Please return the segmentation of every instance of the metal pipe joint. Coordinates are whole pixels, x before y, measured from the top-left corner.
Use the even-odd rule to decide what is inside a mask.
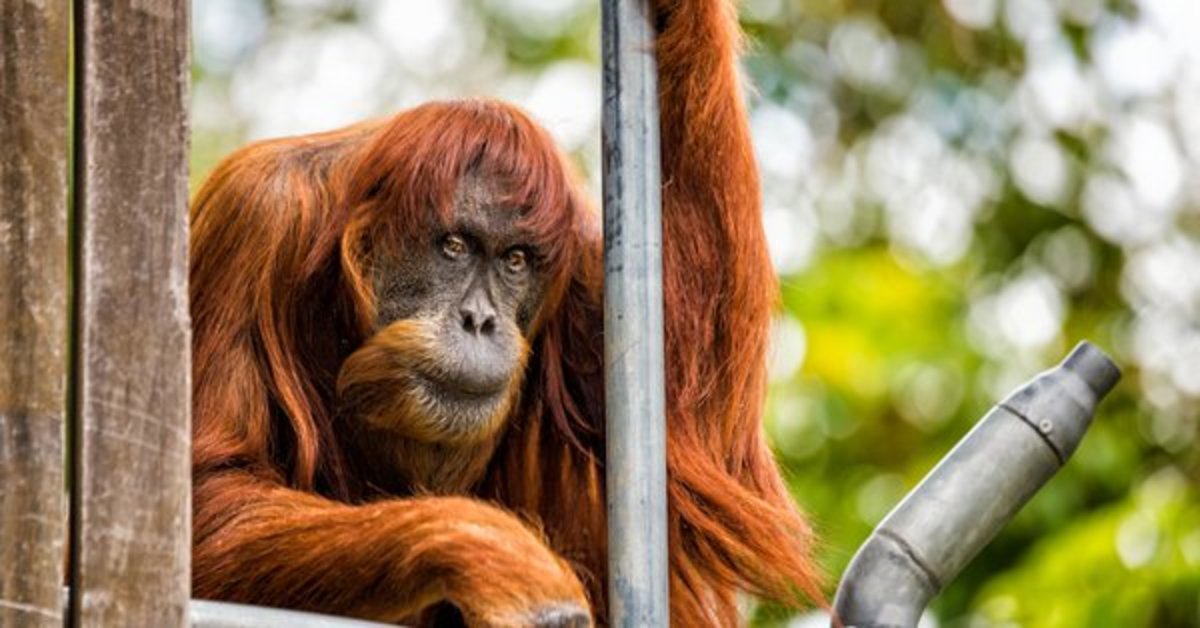
[[[1120,370],[1103,352],[1088,342],[1081,342],[1059,366],[1038,375],[994,407],[882,521],[852,559],[836,595],[834,625],[859,628],[915,627],[928,602],[949,583],[1023,506],[1069,460],[1089,426],[1098,403],[1120,379]]]

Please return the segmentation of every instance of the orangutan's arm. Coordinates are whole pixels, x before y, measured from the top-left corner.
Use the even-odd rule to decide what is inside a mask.
[[[213,475],[197,485],[193,563],[194,593],[197,597],[318,611],[386,621],[413,620],[420,611],[442,600],[457,604],[471,625],[502,626],[577,625],[563,619],[586,621],[587,601],[569,566],[546,547],[543,541],[514,516],[475,500],[449,497],[427,497],[389,500],[354,506],[281,487],[240,471]]]
[[[733,0],[652,0],[659,33],[656,45],[661,119],[664,303],[667,371],[668,455],[672,517],[672,613],[677,625],[726,624],[738,621],[734,592],[738,589],[794,606],[822,595],[810,554],[810,530],[795,509],[764,440],[761,423],[766,383],[766,353],[771,314],[777,295],[777,286],[762,223],[759,182],[737,63],[742,41]]]

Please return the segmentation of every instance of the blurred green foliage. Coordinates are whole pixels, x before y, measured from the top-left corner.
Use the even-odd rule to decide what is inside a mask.
[[[924,264],[889,243],[886,233],[875,230],[850,247],[824,246],[806,269],[783,277],[783,308],[802,322],[807,345],[803,367],[773,385],[768,425],[798,501],[812,514],[825,541],[824,562],[830,574],[839,574],[876,522],[924,475],[999,397],[993,380],[1011,356],[982,352],[970,336],[967,321],[972,304],[997,277],[1011,276],[1041,262],[1047,237],[1065,228],[1084,237],[1096,261],[1085,286],[1063,289],[1065,315],[1054,339],[1032,352],[1048,367],[1077,340],[1088,337],[1116,354],[1126,370],[1122,384],[1101,407],[1097,421],[1072,461],[935,602],[933,610],[941,626],[1200,626],[1200,507],[1195,429],[1167,439],[1151,435],[1155,422],[1195,422],[1196,400],[1193,396],[1166,410],[1146,401],[1129,329],[1137,313],[1122,292],[1121,279],[1131,249],[1096,235],[1071,195],[1056,207],[1042,206],[1024,196],[1001,159],[990,164],[1003,183],[976,224],[971,245],[959,261],[942,265]],[[947,99],[990,82],[1011,85],[1024,70],[1023,46],[1002,28],[964,29],[939,4],[910,2],[845,2],[813,0],[785,5],[765,22],[748,21],[755,43],[748,67],[764,98],[786,102],[812,83],[824,80],[787,52],[799,39],[821,48],[848,16],[878,24],[916,59],[918,77],[905,93],[860,88],[833,80],[830,91],[841,115],[840,143],[851,147],[913,104],[909,97],[933,84]],[[1105,167],[1098,155],[1108,131],[1102,122],[1076,129],[1057,129],[1055,138],[1080,169]],[[1087,65],[1091,30],[1064,20],[1060,25],[1083,65]],[[931,413],[912,409],[913,387],[932,386],[937,407]],[[763,607],[754,616],[762,626],[780,623],[780,614]],[[1136,7],[1112,5],[1095,9],[1101,15],[1136,14]],[[999,139],[1002,147],[1014,140],[1012,131]],[[1196,233],[1184,224],[1175,235]]]
[[[1191,128],[1200,109],[1186,106],[1200,57],[1175,57],[1168,76],[1148,84],[1151,65],[1124,72],[1121,60],[1140,49],[1121,46],[1120,34],[1146,27],[1170,49],[1182,36],[1161,19],[1190,0],[1121,2],[1098,0],[746,0],[742,21],[752,40],[744,67],[756,90],[751,97],[768,209],[782,289],[780,327],[766,426],[799,505],[810,514],[824,541],[819,555],[833,582],[874,525],[1000,397],[1087,337],[1111,352],[1125,369],[1124,380],[1100,408],[1096,422],[1072,461],[933,604],[933,621],[942,626],[1200,626],[1200,280],[1200,195],[1192,186],[1200,156]],[[596,3],[567,0],[552,26],[520,19],[527,1],[463,0],[455,5],[483,25],[480,58],[501,59],[503,72],[535,75],[563,61],[597,63]],[[262,5],[271,22],[263,41],[290,29],[307,31],[361,22],[360,1],[275,1]],[[246,122],[235,114],[198,126],[193,145],[194,182],[246,135]],[[208,96],[221,95],[263,42],[256,40],[230,66],[214,69],[198,62],[195,76]],[[750,610],[755,626],[801,623],[779,609],[761,605]],[[595,138],[577,150],[582,168],[594,163]],[[461,91],[469,95],[488,83],[462,78]],[[430,93],[456,89],[456,75],[448,75]],[[778,134],[798,145],[771,145]]]

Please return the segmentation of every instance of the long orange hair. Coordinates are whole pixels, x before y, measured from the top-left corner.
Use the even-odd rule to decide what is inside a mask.
[[[199,191],[192,208],[191,298],[194,327],[194,460],[198,581],[219,595],[232,558],[206,563],[215,542],[236,537],[236,509],[248,507],[226,480],[231,469],[268,483],[353,505],[381,498],[362,485],[341,441],[335,383],[341,363],[373,333],[376,300],[369,279],[373,261],[397,254],[444,218],[457,182],[474,171],[511,182],[512,205],[521,207],[550,276],[530,341],[531,353],[522,394],[475,495],[513,511],[543,531],[551,548],[576,567],[603,622],[606,547],[604,482],[603,273],[598,215],[586,202],[568,162],[545,132],[520,110],[496,101],[466,100],[425,105],[382,120],[323,134],[257,143],[227,158]],[[672,623],[683,626],[736,624],[738,590],[794,605],[821,598],[821,579],[810,558],[812,534],[787,493],[761,430],[767,335],[776,289],[761,224],[758,183],[735,66],[739,37],[731,4],[714,0],[656,2],[667,24],[658,41],[662,120],[670,558]]]

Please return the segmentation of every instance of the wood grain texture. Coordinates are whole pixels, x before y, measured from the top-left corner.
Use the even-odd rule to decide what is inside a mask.
[[[185,0],[76,0],[77,144],[77,385],[71,618],[80,626],[183,626],[190,579],[190,325],[187,303],[187,183],[188,9]]]
[[[62,626],[61,593],[67,502],[64,485],[64,434],[67,328],[67,277],[68,59],[68,5],[67,1],[30,2],[23,0],[0,0],[0,289],[0,626]]]

